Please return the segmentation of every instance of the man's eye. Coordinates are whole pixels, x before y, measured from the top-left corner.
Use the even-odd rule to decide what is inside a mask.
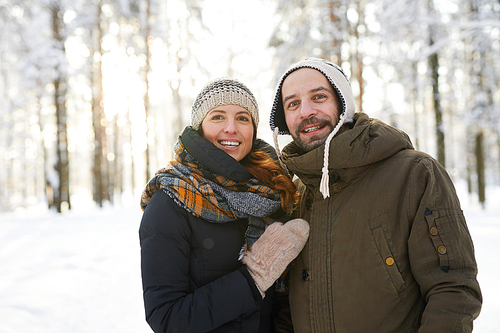
[[[298,105],[298,102],[294,101],[294,102],[289,103],[289,107],[293,107]]]
[[[317,95],[313,98],[315,99],[318,100],[316,99],[321,99],[327,97],[325,95],[321,94]]]

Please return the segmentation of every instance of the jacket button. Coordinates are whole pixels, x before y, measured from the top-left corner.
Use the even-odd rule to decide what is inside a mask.
[[[445,246],[439,246],[438,249],[437,248],[439,254],[443,255],[447,253],[447,250]]]
[[[336,171],[332,173],[330,174],[332,175],[330,175],[333,181],[333,182],[337,182],[341,180],[340,174]]]
[[[392,266],[394,263],[395,262],[393,258],[391,257],[387,257],[385,261],[387,266]]]
[[[432,236],[436,236],[438,233],[438,229],[435,227],[431,227],[430,229],[430,233]]]
[[[306,281],[307,280],[309,279],[309,274],[307,269],[303,269],[301,272],[301,276],[302,280]]]

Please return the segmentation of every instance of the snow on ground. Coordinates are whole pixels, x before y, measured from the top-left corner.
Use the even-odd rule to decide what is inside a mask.
[[[133,333],[152,332],[144,319],[140,270],[140,253],[138,227],[142,213],[138,204],[132,204],[98,209],[90,205],[79,207],[63,215],[46,212],[24,212],[20,214],[0,214],[0,333],[57,332],[73,333],[84,332],[129,332]]]
[[[500,250],[500,188],[489,189],[486,196],[490,199],[484,210],[478,205],[476,197],[471,198],[466,195],[466,184],[457,184],[457,189],[474,245],[478,270],[478,279],[483,295],[483,306],[480,314],[474,323],[474,333],[496,333],[500,332]]]
[[[95,208],[87,199],[74,197],[72,210],[60,215],[40,209],[25,210],[13,213],[0,213],[0,333],[36,333],[55,332],[90,333],[107,332],[133,333],[152,332],[144,319],[140,271],[140,252],[138,236],[138,227],[142,213],[136,200],[123,200],[129,203],[101,209]],[[470,198],[465,194],[463,186],[457,186],[470,231],[475,244],[476,256],[479,268],[478,278],[483,292],[484,302],[481,315],[475,322],[474,333],[491,333],[500,331],[500,288],[498,280],[500,276],[500,189],[489,190],[488,195],[491,200],[484,211],[475,202],[475,198]]]

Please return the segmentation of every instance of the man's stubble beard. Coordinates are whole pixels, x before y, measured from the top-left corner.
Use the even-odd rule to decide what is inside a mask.
[[[334,125],[330,121],[326,120],[322,120],[321,123],[326,126],[330,128],[327,134],[323,136],[319,135],[310,137],[307,143],[301,139],[300,134],[304,127],[307,125],[319,121],[315,118],[305,120],[299,125],[294,133],[291,132],[291,135],[294,141],[299,147],[303,152],[308,152],[324,144],[328,136],[334,129]]]

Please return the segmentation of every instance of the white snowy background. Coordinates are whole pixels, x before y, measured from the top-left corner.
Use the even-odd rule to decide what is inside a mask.
[[[85,195],[73,199],[74,207],[70,212],[58,215],[43,208],[0,214],[0,333],[91,332],[103,332],[138,333],[151,331],[144,319],[140,270],[140,253],[138,229],[142,213],[136,200],[125,200],[121,205],[101,209],[95,208]],[[484,210],[476,204],[476,198],[467,196],[464,184],[458,183],[457,188],[474,243],[479,270],[478,279],[481,285],[484,301],[482,312],[475,322],[475,333],[500,332],[500,288],[498,280],[500,276],[500,188],[490,188],[487,197],[492,198]]]
[[[133,333],[152,332],[144,319],[140,270],[140,254],[138,229],[142,213],[137,195],[130,195],[118,204],[100,209],[95,207],[89,194],[78,192],[71,195],[72,209],[62,214],[48,212],[42,200],[41,206],[7,213],[0,212],[0,333],[94,333],[107,332]],[[302,17],[296,8],[292,14],[289,0],[237,2],[228,0],[205,0],[202,23],[209,27],[214,36],[204,38],[195,46],[173,52],[176,56],[182,51],[195,58],[214,77],[228,75],[226,57],[234,64],[234,75],[251,87],[259,101],[262,119],[268,118],[274,90],[269,84],[282,69],[276,67],[274,52],[268,46],[278,20],[285,19],[281,34],[295,36],[292,43],[285,43],[277,56],[294,55],[294,47],[314,50],[303,31],[319,35],[318,19],[312,25],[297,25],[295,19]],[[0,8],[7,8],[1,17],[0,52],[8,52],[2,57],[5,82],[9,85],[2,104],[9,112],[0,125],[1,159],[14,161],[8,167],[15,172],[0,173],[0,190],[9,183],[15,183],[14,176],[33,164],[33,158],[27,160],[25,147],[31,139],[35,148],[27,149],[27,155],[38,157],[43,153],[34,150],[51,146],[54,135],[47,120],[48,129],[39,128],[33,138],[24,136],[34,129],[22,126],[38,117],[39,110],[30,98],[34,74],[22,65],[29,64],[34,68],[54,68],[53,43],[48,39],[35,38],[39,31],[47,28],[46,13],[40,9],[45,1],[1,2]],[[500,188],[489,184],[487,195],[487,205],[484,210],[477,204],[477,196],[468,196],[465,184],[458,182],[457,188],[475,246],[479,272],[478,278],[483,292],[484,302],[482,312],[475,322],[475,333],[500,333]],[[455,58],[448,55],[463,52],[463,39],[472,37],[485,55],[495,55],[498,45],[498,6],[481,1],[483,10],[477,19],[473,18],[454,1],[436,1],[444,15],[438,26],[445,28],[442,32],[449,35],[442,44],[442,70],[448,71]],[[367,75],[364,109],[370,116],[386,121],[394,116],[401,125],[415,118],[404,113],[402,82],[384,87],[393,74],[407,64],[403,59],[415,61],[413,47],[408,53],[392,54],[388,48],[391,66],[367,66],[363,76]],[[401,16],[398,8],[407,8],[408,1],[383,1],[371,5],[372,16],[367,16],[369,28],[378,25],[373,9],[390,3],[383,40],[396,42],[404,30],[399,27],[402,21],[412,31],[407,42],[424,52],[418,56],[424,60],[429,49],[418,44],[429,35],[426,27],[434,20],[418,15]],[[72,141],[76,132],[84,141],[74,146],[72,165],[72,190],[85,186],[91,189],[88,136],[79,129],[85,129],[89,109],[74,111],[69,119]],[[143,97],[142,90],[134,87],[140,82],[122,79],[132,63],[124,60],[117,48],[107,53],[103,68],[110,76],[114,69],[118,72],[114,80],[107,77],[106,96],[109,118],[123,99],[123,91],[136,90],[141,102]],[[452,105],[468,104],[450,118],[450,144],[460,147],[462,130],[469,120],[469,105],[481,105],[484,94],[477,91],[481,85],[474,84],[470,87],[460,87],[453,95]],[[77,74],[87,57],[79,35],[71,35],[66,50],[70,65]],[[153,81],[151,88],[152,101],[163,115],[165,99],[164,81]],[[426,117],[418,125],[421,129],[420,148],[429,153],[435,152],[430,126],[425,126]],[[9,208],[33,203],[18,195],[27,189],[19,187],[17,194],[9,197]],[[91,88],[78,81],[70,101],[78,107],[82,92]],[[494,83],[497,57],[492,57],[484,73]],[[259,127],[259,136],[272,143],[272,136],[266,125]],[[363,47],[370,48],[369,58],[385,50],[368,43]],[[64,18],[77,25],[78,14],[71,9]],[[134,133],[134,140],[126,144],[143,147],[144,141]],[[416,88],[425,91],[428,80],[419,78]],[[178,15],[167,22],[170,27],[181,26]],[[139,148],[136,168],[140,173],[143,148]],[[142,108],[130,103],[131,111],[142,117]],[[34,16],[21,19],[23,10],[30,7]],[[455,12],[466,21],[448,23]],[[154,66],[159,79],[165,69],[157,62]],[[161,136],[169,131],[156,131],[156,142],[160,148]],[[357,18],[354,10],[347,13],[353,25]],[[44,71],[36,75],[44,82],[49,81]],[[383,69],[384,79],[371,72]],[[37,147],[38,141],[44,135],[48,140]],[[444,89],[458,88],[445,81]],[[454,157],[464,155],[448,148]],[[497,153],[491,150],[491,160],[497,160]],[[282,4],[279,11],[274,15],[276,3]],[[185,93],[191,99],[199,91]],[[298,32],[283,27],[300,27]],[[14,144],[7,145],[12,136],[16,139]],[[469,67],[461,64],[458,73]],[[53,156],[49,156],[46,165],[51,165]],[[469,99],[475,94],[479,103]],[[158,117],[157,121],[160,125],[164,118]],[[183,1],[168,1],[174,5]],[[195,35],[205,36],[195,29]],[[318,2],[309,1],[311,7]],[[381,31],[379,25],[373,32]],[[458,166],[463,161],[453,161]],[[22,128],[11,133],[10,129]]]

